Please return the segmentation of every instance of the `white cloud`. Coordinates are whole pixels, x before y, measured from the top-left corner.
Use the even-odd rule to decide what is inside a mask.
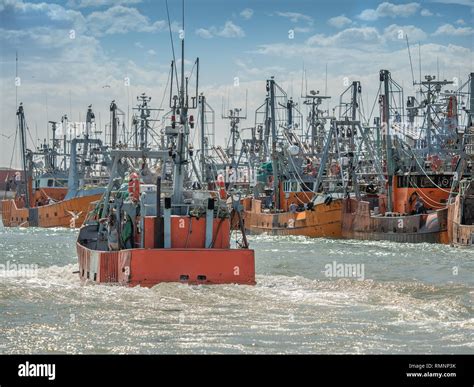
[[[426,17],[433,16],[433,14],[430,10],[426,9],[422,9],[420,13],[421,16]]]
[[[210,30],[202,28],[200,28],[196,30],[195,33],[202,38],[207,39],[209,39],[213,37],[212,32],[211,34]]]
[[[278,76],[279,75],[283,75],[285,71],[285,68],[281,66],[255,66],[249,59],[245,60],[238,59],[234,62],[240,69],[237,75],[241,77],[249,77],[247,76],[263,78],[268,77],[272,75]]]
[[[474,7],[474,2],[471,0],[433,0],[434,2],[447,4],[464,5],[470,7]]]
[[[151,49],[150,48],[147,52],[148,55],[155,56],[157,54],[155,50]]]
[[[164,30],[167,26],[167,22],[161,20],[153,22],[146,16],[142,14],[135,8],[126,7],[121,5],[116,5],[103,11],[95,11],[86,16],[79,11],[68,9],[56,4],[44,3],[30,3],[17,0],[0,0],[0,12],[6,9],[9,9],[22,15],[30,13],[32,18],[37,17],[39,13],[43,13],[51,22],[58,22],[58,28],[64,28],[64,22],[69,23],[69,27],[76,30],[76,32],[88,33],[96,36],[100,36],[105,34],[124,33],[131,31],[142,32],[154,32]],[[173,21],[171,30],[176,31],[180,28],[177,23]]]
[[[127,5],[141,3],[142,0],[70,0],[67,2],[67,6],[75,8],[95,7],[99,7],[107,5]]]
[[[464,25],[466,24],[464,20],[462,19],[457,19],[455,23],[459,25]]]
[[[397,25],[393,24],[384,29],[383,37],[389,41],[394,41],[401,40],[404,42],[407,35],[411,42],[417,41],[421,41],[427,39],[427,34],[422,30],[412,25],[402,26]]]
[[[138,48],[143,49],[144,47],[142,43],[140,42],[135,42],[134,45]]]
[[[287,18],[292,22],[297,24],[300,20],[303,21],[307,22],[309,24],[313,24],[313,18],[307,15],[295,12],[276,12],[276,15],[279,16]]]
[[[68,9],[56,4],[44,3],[25,3],[20,0],[0,0],[0,11],[9,10],[22,15],[29,13],[44,13],[49,20],[56,22],[67,22],[78,31],[82,32],[85,30],[86,20],[82,14],[83,13],[77,11]]]
[[[383,43],[383,38],[375,28],[371,27],[363,27],[359,28],[349,28],[337,33],[337,34],[328,36],[321,34],[317,34],[309,38],[306,42],[309,45],[340,47],[353,47],[351,46],[363,47],[372,46],[378,44]]]
[[[400,17],[407,17],[413,15],[417,12],[420,7],[420,4],[412,2],[413,3],[409,3],[397,5],[387,2],[383,2],[375,9],[366,9],[359,14],[358,17],[359,19],[367,21],[373,21],[383,17],[389,17],[393,18]]]
[[[334,27],[338,28],[342,28],[352,23],[352,20],[344,15],[342,15],[335,17],[331,18],[328,20],[328,24]]]
[[[249,8],[246,8],[240,12],[240,16],[247,20],[251,18],[252,17],[254,13],[253,9]]]
[[[217,36],[227,38],[240,38],[245,36],[244,30],[239,26],[235,24],[231,21],[226,21],[223,27],[217,28],[213,26],[209,28],[200,28],[195,31],[196,34],[202,38],[208,39],[214,37],[212,36]]]
[[[280,64],[286,61],[292,61],[294,57],[305,58],[305,67],[312,70],[307,74],[313,73],[317,74],[325,70],[325,64],[328,64],[330,95],[337,96],[343,89],[342,78],[346,76],[350,79],[366,81],[362,83],[364,90],[373,96],[369,89],[376,93],[378,71],[383,68],[391,71],[395,80],[405,87],[405,92],[410,93],[415,92],[411,87],[411,72],[406,47],[402,44],[398,50],[381,44],[369,52],[361,47],[349,46],[343,50],[338,46],[325,46],[288,43],[277,43],[272,44],[261,45],[254,53],[264,55],[270,59],[278,60]],[[437,69],[437,58],[439,62],[440,74],[444,79],[460,75],[464,80],[472,69],[473,52],[468,48],[450,44],[446,46],[438,44],[422,44],[420,48],[423,59],[423,74],[436,73]],[[336,89],[331,87],[335,78],[339,79]]]
[[[308,33],[312,31],[314,29],[311,27],[297,27],[293,28],[294,32],[297,33]]]
[[[162,30],[167,26],[167,22],[162,20],[151,23],[149,18],[142,14],[136,9],[118,5],[99,12],[94,12],[87,16],[87,21],[89,30],[96,35],[122,33],[126,33],[130,31],[145,32],[152,32]]]
[[[220,30],[215,33],[217,35],[222,37],[229,38],[244,37],[245,33],[241,27],[235,24],[231,21],[226,21],[224,27]]]
[[[441,26],[433,33],[433,36],[445,35],[450,36],[468,36],[473,34],[474,33],[474,29],[470,27],[459,27],[457,28],[450,24],[445,24]]]

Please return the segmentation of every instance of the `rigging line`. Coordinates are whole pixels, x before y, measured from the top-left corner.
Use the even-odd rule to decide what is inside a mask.
[[[372,109],[369,116],[368,121],[370,122],[371,119],[377,102],[380,94],[381,88],[381,84],[379,84],[379,88],[377,92],[374,101],[374,105],[373,103]]]
[[[197,59],[194,63],[188,78],[188,80],[190,80],[192,76],[197,63]]]
[[[408,36],[409,35],[405,34],[407,45],[407,47],[409,58],[411,70],[412,80],[413,85],[415,85],[414,73],[412,61],[410,49],[409,45]]]
[[[157,124],[157,121],[159,118],[160,113],[165,99],[167,95],[167,90],[170,80],[171,73],[172,72],[168,73],[168,76],[166,84],[161,101],[159,106],[159,110],[156,112],[155,119],[156,121],[153,122],[151,129],[154,129]]]
[[[412,152],[414,158],[419,167],[423,173],[435,187],[447,193],[451,193],[451,191],[448,191],[444,189],[443,188],[438,186],[430,177],[426,172],[424,168],[421,166],[416,157],[416,156],[411,149],[410,149]]]
[[[299,182],[303,183],[306,187],[307,188],[309,188],[304,181],[299,174],[297,169],[291,157],[289,157],[290,160],[295,170],[295,172],[298,178]],[[300,191],[303,192],[306,197],[306,199],[311,200],[306,193],[308,191]],[[309,190],[309,192],[312,192],[316,197],[318,194],[318,193],[310,189]],[[297,199],[301,201],[299,198]],[[295,196],[297,196],[296,194]],[[317,187],[316,188],[317,190]]]
[[[174,45],[172,34],[171,24],[170,19],[168,3],[168,0],[165,0],[166,6],[167,15],[169,31],[170,39],[171,43],[172,51],[173,58],[174,72],[176,76],[176,82],[177,90],[179,90],[178,76],[177,73],[176,61]],[[184,24],[183,26],[183,31],[184,29]]]
[[[422,189],[424,188],[421,188],[415,183],[411,181],[410,180],[410,185],[418,190],[417,193],[421,194],[427,202],[431,202],[430,205],[441,208],[444,208],[448,205],[445,203],[438,202],[432,199],[424,193],[423,193]]]
[[[17,124],[17,128],[15,132],[14,142],[13,146],[12,153],[9,166],[9,170],[13,169],[12,168],[13,159],[15,154],[16,144],[18,132],[18,122]],[[5,198],[6,192],[5,190],[4,198]],[[6,176],[9,177],[9,175]]]
[[[26,118],[24,119],[26,128],[29,135],[30,140],[31,140],[33,148],[35,145],[35,143],[32,136],[28,125],[27,122]],[[27,144],[25,144],[25,147],[27,147]]]

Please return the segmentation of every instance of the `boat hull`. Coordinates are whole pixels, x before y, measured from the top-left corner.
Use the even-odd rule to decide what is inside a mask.
[[[81,280],[96,283],[104,283],[117,284],[131,287],[135,286],[150,287],[163,282],[178,282],[192,284],[232,284],[255,285],[255,266],[254,251],[249,249],[182,249],[178,248],[164,249],[145,249],[141,248],[116,251],[99,251],[89,249],[77,242],[77,251],[79,263],[79,275]]]
[[[386,217],[370,215],[370,202],[354,199],[344,199],[342,213],[342,237],[346,239],[373,240],[382,240],[405,243],[448,243],[447,222],[447,209],[439,210],[429,214]]]
[[[2,210],[2,220],[5,227],[42,227],[46,228],[53,227],[68,227],[73,228],[80,227],[83,223],[87,214],[90,203],[100,199],[102,194],[78,197],[38,207],[29,208],[18,208],[14,200],[4,200],[1,202]]]
[[[454,202],[448,205],[448,229],[449,243],[454,246],[461,247],[474,247],[474,225],[465,225],[460,222],[461,216],[461,197],[458,195],[454,201]]]
[[[315,205],[313,211],[307,210],[300,212],[293,213],[289,212],[275,213],[265,213],[260,211],[260,201],[254,199],[249,210],[244,211],[244,217],[245,229],[251,234],[265,234],[278,236],[283,235],[296,235],[316,238],[318,237],[337,238],[341,238],[341,215],[342,199],[335,199],[328,205],[323,203]]]

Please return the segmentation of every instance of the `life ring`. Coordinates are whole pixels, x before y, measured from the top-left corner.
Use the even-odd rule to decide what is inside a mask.
[[[217,184],[219,192],[219,195],[221,199],[225,199],[227,198],[227,194],[225,188],[225,183],[224,178],[222,174],[219,174],[217,178]]]
[[[333,163],[330,168],[331,174],[334,176],[338,175],[340,172],[340,168],[339,164],[335,163]]]
[[[129,195],[132,199],[132,201],[136,202],[139,200],[140,192],[140,181],[137,173],[133,172],[134,173],[131,173],[129,178],[128,189]]]

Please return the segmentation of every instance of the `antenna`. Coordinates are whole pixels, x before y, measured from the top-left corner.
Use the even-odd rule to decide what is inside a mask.
[[[327,95],[328,83],[328,67],[326,62],[325,77],[325,93],[323,94]],[[327,101],[327,109],[329,112],[329,98]]]
[[[246,96],[245,111],[245,118],[247,118],[247,114],[248,100],[248,89],[246,89]]]
[[[168,4],[168,0],[166,0],[166,7],[168,23],[170,39],[172,51],[173,58],[172,67],[172,72],[174,69],[174,72],[176,76],[176,81],[177,89],[179,89],[177,74],[176,62],[174,44],[172,35],[170,18]],[[171,83],[172,85],[173,76],[172,74],[171,79]],[[183,28],[184,30],[184,25]]]
[[[15,99],[16,97],[15,106],[17,109],[18,105],[18,68],[18,51],[16,51],[15,69]]]
[[[437,79],[440,80],[439,73],[439,58],[437,55]]]
[[[305,70],[304,63],[303,61],[302,75],[301,84],[301,99],[303,96],[304,80],[304,74]]]
[[[408,37],[408,34],[405,34],[407,46],[408,53],[409,57],[411,72],[412,77],[412,81],[413,85],[415,85],[414,74],[412,61],[410,49]],[[420,80],[421,82],[421,79]]]
[[[326,76],[328,76],[327,69],[327,64],[326,62],[325,75],[325,95],[327,95],[327,81],[328,77]]]
[[[420,76],[419,80],[420,84],[422,81],[422,75],[421,58],[421,46],[419,41],[418,45],[419,57],[419,78]]]

